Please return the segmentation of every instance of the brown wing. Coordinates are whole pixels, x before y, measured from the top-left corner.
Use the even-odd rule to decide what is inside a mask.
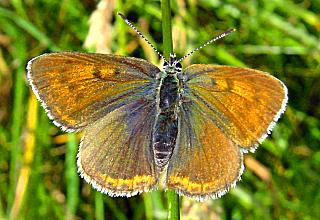
[[[209,119],[213,121],[229,138],[244,150],[244,152],[249,150],[254,151],[258,144],[262,142],[271,131],[275,123],[284,111],[287,101],[287,90],[284,84],[279,80],[267,73],[251,69],[226,66],[208,65],[193,65],[184,70],[188,78],[186,92],[189,97],[196,105],[203,106],[203,110]]]
[[[68,131],[81,130],[89,124],[104,116],[108,113],[128,103],[147,95],[155,86],[154,77],[160,70],[155,66],[142,59],[132,58],[107,54],[64,52],[62,53],[55,53],[45,54],[30,60],[27,67],[28,71],[27,76],[35,94],[47,112],[50,118],[61,128]]]
[[[78,155],[78,165],[81,176],[98,190],[113,196],[131,196],[141,192],[151,190],[157,182],[157,175],[154,170],[154,161],[150,146],[152,141],[151,134],[154,125],[156,104],[156,85],[155,76],[161,70],[144,60],[113,55],[80,53],[54,53],[40,56],[28,62],[28,79],[35,93],[54,122],[66,131],[84,130],[84,136],[81,142]]]
[[[168,166],[167,181],[167,186],[175,190],[180,194],[188,196],[197,200],[202,201],[211,198],[217,198],[223,195],[236,183],[243,171],[242,153],[238,147],[216,126],[214,122],[209,119],[205,112],[202,111],[202,106],[198,106],[191,101],[183,103],[179,115],[179,132],[176,146]]]
[[[78,165],[81,176],[98,190],[112,196],[132,196],[138,193],[152,190],[157,183],[158,177],[155,171],[155,164],[151,145],[152,139],[152,133],[156,112],[155,103],[144,98],[130,103],[115,110],[110,113],[85,129],[85,133],[80,145],[78,156]]]
[[[168,166],[167,179],[167,186],[174,189],[179,193],[201,201],[210,198],[216,198],[222,196],[233,186],[240,177],[243,171],[242,153],[256,148],[257,144],[263,140],[283,112],[287,101],[287,89],[282,82],[268,74],[257,70],[225,66],[205,65],[193,65],[185,69],[185,86],[179,114],[179,132],[175,149]]]

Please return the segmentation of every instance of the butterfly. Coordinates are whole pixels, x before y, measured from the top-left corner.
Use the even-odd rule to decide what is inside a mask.
[[[165,61],[162,70],[145,60],[137,58],[109,54],[66,52],[44,54],[30,60],[27,65],[27,77],[33,91],[55,125],[68,132],[82,131],[84,135],[81,141],[77,157],[78,170],[81,176],[96,189],[111,196],[131,196],[157,188],[159,184],[174,190],[178,193],[200,201],[218,198],[225,194],[240,178],[244,170],[243,154],[254,150],[266,137],[285,109],[287,101],[287,88],[281,81],[267,73],[253,69],[209,64],[193,64],[183,69],[181,63],[184,58],[192,54],[196,50],[179,59],[173,54]],[[234,31],[230,30],[210,40],[206,45]],[[141,34],[128,20],[124,18],[128,24]]]

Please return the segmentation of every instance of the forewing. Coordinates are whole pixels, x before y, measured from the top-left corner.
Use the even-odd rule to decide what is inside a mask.
[[[154,158],[151,145],[152,137],[152,132],[156,113],[155,102],[147,99],[147,97],[142,97],[111,112],[95,123],[84,129],[85,133],[80,145],[77,162],[80,174],[89,183],[98,190],[111,196],[132,196],[142,192],[152,190],[157,183],[158,178],[155,172]]]
[[[81,130],[90,124],[101,118],[110,112],[144,96],[149,96],[149,92],[155,87],[155,76],[160,70],[155,66],[141,59],[105,54],[64,52],[62,53],[55,53],[45,54],[30,60],[27,67],[28,71],[28,79],[37,97],[41,102],[51,119],[64,130],[69,131]]]
[[[253,151],[259,143],[263,141],[271,130],[285,108],[287,101],[287,90],[284,84],[279,80],[267,73],[251,69],[212,65],[193,65],[185,69],[185,74],[187,79],[186,86],[186,100],[190,100],[202,110],[209,120],[215,124],[224,134],[240,147],[245,152],[249,150]]]
[[[201,106],[190,100],[191,101],[182,103],[179,114],[179,129],[177,143],[168,166],[167,177],[167,186],[175,190],[180,194],[188,196],[197,200],[202,201],[211,198],[217,198],[225,194],[230,188],[234,186],[236,182],[240,177],[243,171],[242,153],[238,147],[222,132],[203,110]]]

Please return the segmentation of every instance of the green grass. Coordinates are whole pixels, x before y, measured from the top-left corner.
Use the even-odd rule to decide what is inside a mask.
[[[144,58],[158,64],[157,55],[132,32],[116,14],[119,10],[137,25],[160,52],[165,51],[162,41],[161,5],[159,1],[116,1],[113,11],[111,7],[89,24],[90,16],[96,8],[96,1],[59,0],[27,1],[16,0],[14,1],[1,1],[0,8],[0,219],[167,219],[167,207],[166,192],[157,191],[130,198],[112,198],[98,193],[82,180],[76,172],[76,155],[79,136],[65,134],[53,125],[32,96],[25,77],[25,67],[28,60],[45,52],[62,51],[93,51],[98,49],[109,50],[115,53]],[[184,66],[193,63],[206,63],[245,66],[269,72],[283,81],[289,89],[289,104],[286,112],[274,129],[272,134],[254,154],[249,154],[249,158],[256,166],[249,165],[237,187],[221,199],[200,203],[180,197],[180,210],[183,219],[209,218],[232,219],[320,219],[320,211],[317,207],[320,202],[320,120],[320,36],[319,0],[296,1],[282,0],[237,1],[233,0],[221,1],[216,0],[184,1],[171,1],[172,13],[173,48],[180,57],[220,33],[232,27],[238,31],[193,55],[184,62]],[[104,26],[105,32],[95,34],[93,39],[99,40],[98,34],[102,34],[104,39],[111,39],[103,46],[83,47],[91,26],[98,26],[104,22],[108,24]],[[103,15],[109,15],[110,19],[103,20]]]

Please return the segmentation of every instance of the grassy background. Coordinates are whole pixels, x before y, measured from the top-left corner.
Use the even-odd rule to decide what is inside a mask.
[[[45,52],[58,51],[92,51],[109,52],[144,58],[159,65],[157,55],[122,22],[114,13],[120,10],[133,21],[158,49],[162,52],[161,14],[159,1],[101,1],[97,10],[98,1],[88,0],[42,0],[14,1],[0,0],[0,6],[0,219],[166,219],[166,200],[162,191],[157,191],[128,199],[124,198],[112,198],[98,193],[77,176],[76,169],[76,155],[79,136],[65,134],[53,125],[35,99],[27,85],[25,67],[28,60]],[[182,197],[181,210],[183,219],[320,219],[320,213],[320,150],[320,45],[319,41],[320,23],[320,0],[261,0],[251,1],[229,0],[224,1],[214,0],[172,0],[174,50],[180,56],[232,26],[239,30],[230,36],[200,51],[185,61],[185,65],[192,63],[212,63],[250,67],[269,72],[281,79],[289,88],[289,104],[286,112],[274,129],[273,133],[254,154],[249,154],[245,161],[247,169],[237,187],[221,199],[198,203]]]

